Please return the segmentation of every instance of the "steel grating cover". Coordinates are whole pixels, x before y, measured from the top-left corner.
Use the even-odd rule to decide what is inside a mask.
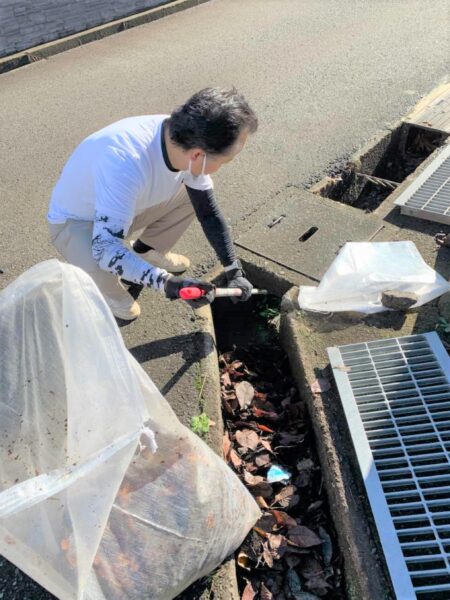
[[[419,335],[360,343],[327,349],[346,417],[396,595],[398,600],[449,600],[450,594],[450,359],[436,332]]]
[[[400,206],[403,214],[446,224],[450,224],[450,145],[446,145],[431,163],[400,195],[396,200],[395,204]]]

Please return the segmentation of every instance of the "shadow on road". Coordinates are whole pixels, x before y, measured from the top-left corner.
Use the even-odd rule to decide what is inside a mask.
[[[148,361],[181,353],[183,361],[182,365],[170,379],[163,386],[160,391],[164,395],[168,393],[171,389],[191,367],[195,363],[205,358],[215,351],[215,342],[213,336],[206,332],[197,331],[190,333],[153,341],[130,348],[129,350],[136,360],[141,364]]]

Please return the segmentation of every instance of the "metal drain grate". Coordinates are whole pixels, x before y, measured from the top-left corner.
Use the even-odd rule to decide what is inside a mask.
[[[396,199],[395,204],[401,206],[401,213],[407,215],[438,222],[446,224],[450,224],[450,145],[446,145],[432,162],[402,194]]]
[[[397,598],[401,600],[449,600],[450,594],[450,359],[436,333],[419,335],[355,344],[327,349],[345,413]]]

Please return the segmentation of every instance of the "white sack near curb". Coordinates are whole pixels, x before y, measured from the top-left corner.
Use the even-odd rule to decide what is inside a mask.
[[[328,312],[351,311],[366,313],[374,313],[388,310],[381,303],[382,292],[390,290],[414,292],[420,300],[413,306],[418,307],[450,290],[450,284],[440,275],[425,263],[414,243],[410,241],[400,241],[398,242],[363,242],[359,243],[353,242],[346,243],[323,277],[318,287],[300,286],[299,301],[300,308],[311,311]]]
[[[2,342],[2,366],[0,370],[0,553],[62,600],[122,600],[126,598],[172,599],[197,578],[206,575],[239,545],[260,514],[254,500],[236,476],[206,444],[179,422],[169,405],[126,348],[112,314],[91,278],[78,268],[52,260],[33,267],[0,293],[0,338]]]

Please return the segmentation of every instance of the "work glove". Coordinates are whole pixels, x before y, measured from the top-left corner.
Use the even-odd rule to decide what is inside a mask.
[[[225,274],[228,282],[227,287],[230,288],[238,288],[242,290],[242,296],[234,296],[230,298],[233,303],[242,302],[249,300],[252,294],[253,285],[245,278],[245,274],[242,268],[242,266],[239,260],[236,260],[233,264],[234,268],[225,270]]]
[[[205,295],[198,299],[186,301],[192,308],[198,308],[212,302],[215,297],[215,287],[213,284],[193,278],[187,278],[179,276],[169,276],[164,285],[164,289],[166,297],[171,300],[175,300],[180,298],[180,289],[187,287],[196,287],[205,291]]]
[[[440,233],[435,234],[434,238],[437,245],[441,247],[449,247],[450,245],[450,234],[446,234],[443,232],[438,232]]]

